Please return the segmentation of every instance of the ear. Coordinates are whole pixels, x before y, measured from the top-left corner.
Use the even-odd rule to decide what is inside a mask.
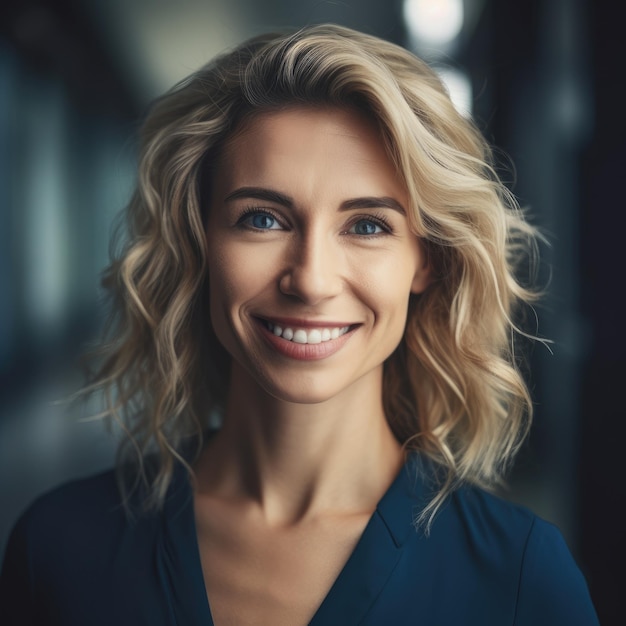
[[[419,294],[425,291],[427,287],[431,284],[433,273],[427,249],[423,246],[421,244],[416,265],[416,270],[411,285],[411,294]]]
[[[411,294],[419,294],[425,291],[427,287],[432,283],[430,267],[427,265],[422,268],[418,269],[415,274],[411,286]]]

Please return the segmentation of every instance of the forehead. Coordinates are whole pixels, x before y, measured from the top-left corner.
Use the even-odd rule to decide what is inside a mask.
[[[236,129],[225,143],[224,154],[231,152],[251,137],[263,138],[277,144],[280,139],[306,134],[315,128],[315,134],[320,138],[338,136],[351,136],[355,139],[360,138],[378,142],[381,138],[375,121],[363,112],[353,107],[312,106],[302,105],[292,105],[276,110],[262,111],[248,115],[237,125]]]
[[[372,184],[378,183],[388,187],[404,187],[398,172],[388,154],[379,129],[374,121],[367,115],[353,108],[311,107],[294,106],[278,111],[264,112],[246,119],[226,142],[220,154],[216,175],[216,183],[224,183],[233,178],[238,179],[253,176],[263,178],[276,176],[280,178],[291,177],[291,182],[299,181],[303,184],[317,173],[317,183],[322,182],[325,170],[329,181],[341,173],[346,181],[351,175],[362,182],[369,178]]]

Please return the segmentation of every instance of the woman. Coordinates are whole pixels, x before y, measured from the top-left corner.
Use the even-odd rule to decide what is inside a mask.
[[[532,248],[534,233],[491,168],[489,148],[471,124],[456,112],[439,80],[425,64],[395,45],[337,26],[316,26],[291,34],[259,37],[214,61],[155,103],[143,126],[138,187],[128,209],[129,236],[123,252],[111,265],[104,281],[114,299],[114,324],[91,389],[105,391],[107,414],[124,426],[117,484],[111,472],[67,485],[39,499],[18,522],[7,551],[2,582],[2,609],[19,624],[448,624],[585,625],[598,623],[585,582],[557,529],[528,512],[490,495],[527,432],[532,405],[516,365],[511,340],[518,311],[535,297],[514,275],[523,252]]]

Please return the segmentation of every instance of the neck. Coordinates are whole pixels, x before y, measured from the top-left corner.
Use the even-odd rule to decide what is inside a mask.
[[[196,468],[199,490],[214,495],[248,500],[260,507],[268,523],[289,524],[327,512],[359,513],[372,512],[380,498],[399,470],[403,457],[401,447],[391,432],[382,408],[382,368],[368,374],[338,396],[317,404],[298,404],[279,400],[267,394],[249,379],[247,373],[235,367],[231,381],[231,391],[222,428],[209,443]]]

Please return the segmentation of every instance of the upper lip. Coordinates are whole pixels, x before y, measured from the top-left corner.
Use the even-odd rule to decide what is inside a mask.
[[[353,326],[355,323],[329,320],[310,319],[286,317],[262,316],[256,316],[260,319],[269,323],[283,327],[295,328],[299,328],[303,329],[308,328],[343,328],[347,326]]]

